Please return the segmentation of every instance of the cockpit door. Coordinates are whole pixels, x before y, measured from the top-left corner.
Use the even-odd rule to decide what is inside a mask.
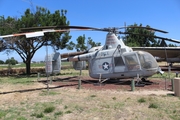
[[[141,68],[138,57],[136,53],[137,52],[130,52],[132,53],[128,53],[122,56],[124,56],[126,66],[128,71],[136,71],[141,69]]]

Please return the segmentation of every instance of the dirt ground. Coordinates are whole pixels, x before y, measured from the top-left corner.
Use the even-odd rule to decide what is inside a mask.
[[[25,92],[38,90],[50,88],[48,89],[54,89],[64,87],[69,88],[67,87],[76,88],[86,89],[99,90],[117,90],[128,91],[132,91],[132,89],[131,85],[132,79],[113,80],[108,80],[100,84],[98,79],[94,79],[90,77],[87,77],[83,76],[80,78],[77,76],[71,77],[73,76],[57,76],[59,77],[54,77],[51,81],[47,82],[47,78],[42,78],[36,83],[27,87],[27,85],[24,89],[23,85],[0,85],[0,94],[3,94],[17,92]],[[166,80],[159,78],[151,78],[144,82],[139,82],[142,84],[137,84],[137,81],[135,81],[135,86],[134,90],[150,90],[148,91],[160,90],[171,91],[172,89],[171,81],[170,80]]]
[[[162,79],[152,79],[148,81],[150,82],[146,82],[146,85],[142,86],[136,86],[134,92],[129,92],[132,90],[131,87],[131,79],[119,80],[112,80],[106,81],[101,84],[98,84],[98,80],[88,77],[81,77],[81,79],[77,76],[73,77],[67,76],[60,76],[62,77],[57,77],[53,79],[51,83],[47,84],[47,78],[43,78],[38,81],[40,82],[34,82],[33,84],[29,85],[24,85],[26,86],[19,84],[15,85],[3,84],[5,85],[0,85],[0,95],[1,97],[0,102],[1,104],[5,102],[12,102],[12,99],[18,101],[27,97],[34,96],[33,93],[36,93],[41,90],[52,89],[57,89],[61,88],[69,89],[67,88],[74,89],[72,88],[77,89],[79,86],[79,80],[81,80],[81,85],[81,89],[89,90],[102,91],[106,91],[110,90],[111,92],[113,91],[117,91],[122,92],[125,94],[136,94],[141,95],[139,94],[150,95],[148,94],[162,95],[173,94],[171,83],[170,81],[166,81]],[[31,93],[31,95],[28,94]]]
[[[108,90],[114,89],[119,90],[130,91],[132,90],[131,85],[131,83],[132,79],[113,80],[109,80],[104,82],[101,84],[100,85],[98,79],[94,79],[89,77],[84,77],[84,76],[80,78],[78,77],[70,77],[66,76],[68,77],[59,77],[55,78],[53,82],[52,81],[52,85],[56,86],[60,86],[65,87],[63,86],[69,87],[73,87],[77,88],[79,83],[79,80],[81,80],[81,88],[86,89],[93,89],[97,90],[110,89]],[[171,81],[158,78],[151,78],[144,82],[139,82],[142,84],[137,84],[137,81],[135,81],[135,90],[172,90]]]

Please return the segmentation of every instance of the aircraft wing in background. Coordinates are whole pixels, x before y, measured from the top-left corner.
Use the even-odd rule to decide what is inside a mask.
[[[167,61],[169,63],[180,63],[180,47],[133,47],[131,48],[135,51],[143,50],[141,51],[146,51],[150,53],[154,56],[157,57],[157,61]]]

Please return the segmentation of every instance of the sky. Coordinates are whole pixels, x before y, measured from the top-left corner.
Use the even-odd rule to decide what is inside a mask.
[[[164,30],[170,33],[165,34],[161,33],[154,33],[158,36],[180,40],[180,0],[0,0],[0,16],[21,17],[24,13],[26,9],[30,8],[31,10],[35,10],[35,7],[38,6],[46,8],[52,12],[50,13],[54,13],[54,11],[63,9],[67,11],[67,18],[70,22],[70,25],[75,26],[86,26],[99,28],[114,27],[123,27],[125,22],[126,25],[141,24],[144,26],[148,25],[154,28]],[[74,31],[70,32],[72,36],[71,40],[75,42],[78,36],[85,34],[86,38],[90,37],[96,42],[101,42],[101,45],[104,45],[105,40],[106,36],[106,33],[97,31]],[[40,61],[44,60],[46,54],[46,48],[44,47],[36,52],[32,60],[33,61]],[[13,57],[20,62],[22,62],[22,60],[16,52],[12,52],[12,53],[8,55],[1,51],[0,56],[0,60],[5,60],[9,58]],[[73,52],[76,50],[70,51],[64,50],[60,50],[57,52],[64,53],[69,52]],[[53,51],[49,46],[48,53],[52,53]]]

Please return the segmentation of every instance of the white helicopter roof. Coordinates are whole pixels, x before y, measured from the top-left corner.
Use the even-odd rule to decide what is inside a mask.
[[[103,49],[110,49],[117,48],[118,44],[119,46],[120,44],[121,48],[126,46],[125,45],[121,39],[118,39],[117,35],[113,33],[112,34],[111,32],[107,34],[105,44],[105,48]]]

